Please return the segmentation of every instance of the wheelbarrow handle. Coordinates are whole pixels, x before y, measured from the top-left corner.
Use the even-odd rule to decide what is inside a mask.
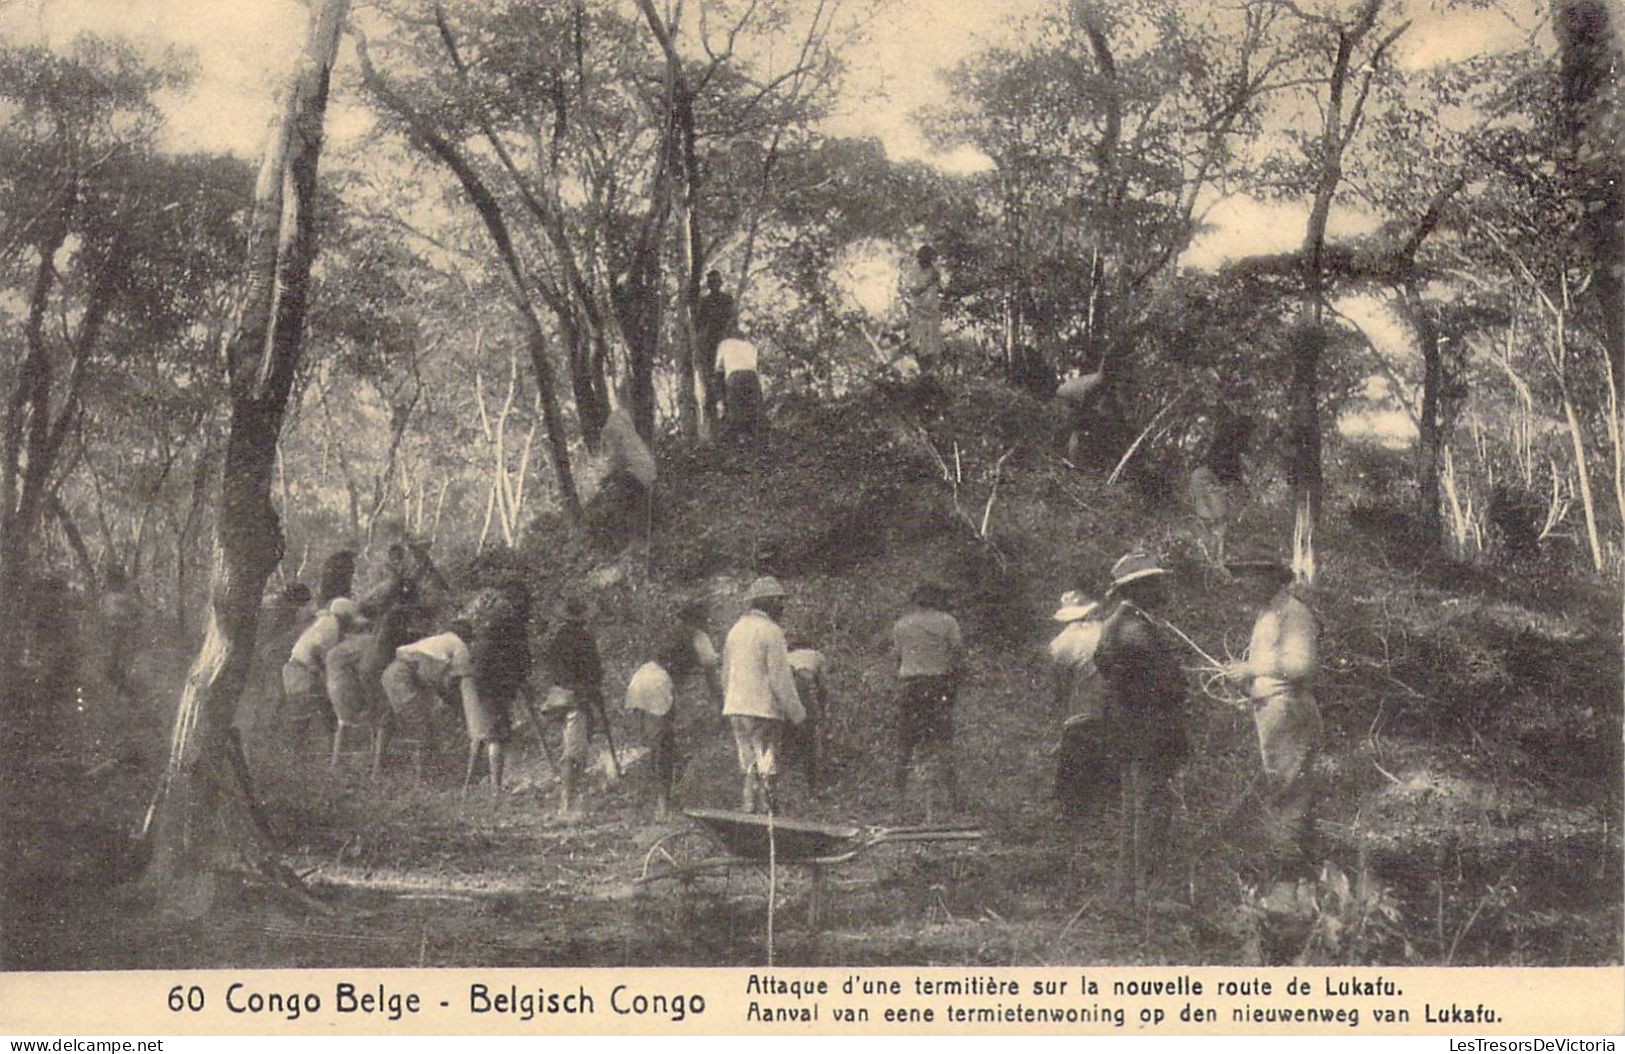
[[[932,831],[923,831],[881,832],[871,837],[866,844],[870,846],[884,844],[914,842],[961,841],[979,841],[985,836],[982,831],[974,829],[943,829]]]

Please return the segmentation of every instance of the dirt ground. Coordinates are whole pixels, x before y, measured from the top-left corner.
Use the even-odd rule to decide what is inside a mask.
[[[9,769],[4,954],[8,969],[539,965],[747,965],[767,962],[767,869],[746,864],[686,880],[636,881],[668,864],[723,854],[690,819],[652,822],[645,755],[628,726],[617,745],[628,768],[620,781],[597,770],[585,821],[569,826],[553,820],[557,785],[530,728],[515,737],[505,793],[460,789],[461,753],[450,749],[418,783],[403,756],[376,782],[357,752],[329,771],[320,742],[290,743],[278,729],[248,737],[260,796],[290,865],[330,909],[311,913],[256,894],[197,920],[159,917],[135,893],[108,881],[131,863],[107,814],[138,824],[147,787],[115,767],[101,771],[101,807],[63,812],[60,780],[83,778],[77,765]],[[1244,845],[1211,844],[1200,820],[1218,807],[1198,777],[1183,779],[1172,867],[1152,912],[1134,917],[1110,897],[1116,823],[1110,813],[1080,825],[1064,824],[1049,796],[1050,760],[1039,753],[990,793],[1001,760],[969,758],[966,811],[930,819],[980,826],[980,843],[879,846],[829,871],[823,925],[808,926],[809,875],[798,865],[775,870],[774,957],[779,964],[1131,964],[1260,962],[1270,954],[1245,906],[1268,882],[1247,873]],[[1358,955],[1372,961],[1576,964],[1620,961],[1620,828],[1599,809],[1429,771],[1426,744],[1390,743],[1384,767],[1408,774],[1367,796],[1362,813],[1333,812],[1321,824],[1333,858],[1355,859],[1358,846],[1401,909],[1393,934],[1376,932]],[[869,765],[837,758],[832,792],[810,797],[797,776],[786,781],[784,813],[842,823],[886,825],[923,820],[918,799],[899,808]],[[683,728],[692,751],[683,787],[685,804],[730,808],[736,792],[730,742],[716,718],[702,716]],[[995,754],[1002,720],[995,701],[968,693],[960,717]],[[1247,726],[1221,721],[1206,728],[1203,747],[1215,755]]]

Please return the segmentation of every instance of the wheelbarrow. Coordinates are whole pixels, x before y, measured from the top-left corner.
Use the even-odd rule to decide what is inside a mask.
[[[684,812],[701,827],[676,831],[660,839],[646,852],[636,886],[669,879],[686,883],[706,873],[726,873],[737,867],[799,866],[808,869],[810,880],[808,912],[810,929],[819,930],[823,920],[827,868],[852,861],[872,848],[887,844],[978,841],[984,836],[978,828],[938,825],[887,827],[829,824],[791,818],[727,810],[693,809]],[[703,855],[713,844],[720,844],[725,854]]]

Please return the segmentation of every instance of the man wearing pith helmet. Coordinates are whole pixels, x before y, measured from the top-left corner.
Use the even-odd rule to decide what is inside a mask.
[[[742,799],[744,811],[773,810],[778,750],[786,720],[797,725],[806,718],[788,659],[787,640],[777,620],[781,618],[786,600],[786,590],[772,576],[757,577],[745,594],[747,609],[727,635],[722,656],[724,712],[734,735],[743,782]]]
[[[1161,626],[1160,611],[1165,605],[1167,570],[1148,554],[1133,552],[1121,557],[1112,568],[1112,584],[1106,595],[1111,606],[1095,655],[1095,664],[1107,686],[1106,715],[1111,752],[1120,766],[1122,813],[1118,882],[1137,910],[1145,905],[1149,881],[1162,856],[1168,841],[1172,799],[1172,781],[1188,751],[1183,709],[1184,687],[1177,650]]]
[[[1286,849],[1296,868],[1313,868],[1319,863],[1315,843],[1314,807],[1318,793],[1314,762],[1322,747],[1323,727],[1313,688],[1317,664],[1318,621],[1294,584],[1291,570],[1271,554],[1228,563],[1246,603],[1257,611],[1246,658],[1226,665],[1227,677],[1248,687],[1265,783],[1265,834],[1274,849]]]

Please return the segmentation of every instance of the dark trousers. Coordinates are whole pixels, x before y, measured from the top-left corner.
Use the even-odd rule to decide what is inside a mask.
[[[953,755],[953,708],[956,696],[956,686],[953,678],[946,676],[920,676],[903,679],[897,710],[896,742],[899,756],[895,779],[899,788],[905,785],[909,768],[916,759],[932,762],[940,771],[940,776],[951,798],[956,795]]]
[[[1120,766],[1111,753],[1106,723],[1103,718],[1067,724],[1063,729],[1058,758],[1054,792],[1063,816],[1071,821],[1102,813],[1120,794]]]
[[[1164,862],[1170,833],[1172,806],[1172,782],[1178,763],[1162,755],[1123,761],[1120,770],[1122,811],[1119,847],[1118,880],[1125,896],[1132,896],[1135,907],[1143,905],[1150,880]]]
[[[806,715],[803,723],[788,727],[783,740],[782,751],[785,766],[799,768],[805,776],[810,790],[816,792],[819,785],[819,749],[818,742],[822,721],[821,691],[815,675],[802,670],[794,670],[793,677]]]
[[[763,422],[763,397],[759,376],[754,370],[736,370],[727,374],[725,382],[726,412],[724,422],[725,432],[730,435],[750,434],[754,435],[760,432]]]
[[[664,715],[647,717],[647,730],[646,742],[650,753],[651,773],[656,789],[669,798],[674,788],[680,761],[677,748],[676,723],[675,710]]]

